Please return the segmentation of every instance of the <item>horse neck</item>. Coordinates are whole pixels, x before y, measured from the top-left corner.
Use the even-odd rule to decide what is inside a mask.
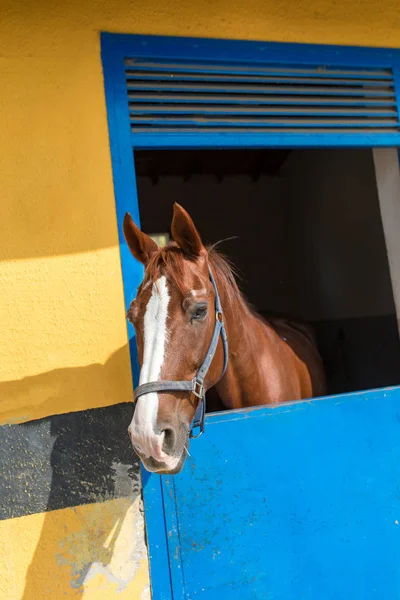
[[[266,342],[264,333],[266,326],[251,309],[239,291],[235,289],[228,299],[224,286],[218,286],[222,288],[221,297],[221,302],[223,309],[225,326],[228,339],[228,349],[229,357],[227,369],[225,375],[215,387],[223,405],[227,408],[238,408],[246,405],[254,387],[254,380],[249,376],[250,368],[254,370],[260,350],[260,345]]]

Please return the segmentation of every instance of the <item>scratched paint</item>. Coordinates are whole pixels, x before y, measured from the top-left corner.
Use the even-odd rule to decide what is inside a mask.
[[[1,600],[22,598],[29,600],[40,598],[96,598],[100,597],[130,599],[149,598],[148,562],[143,533],[143,519],[138,500],[123,498],[100,503],[36,514],[0,522],[0,551],[2,558],[2,577],[0,595]],[[10,544],[10,540],[24,540],[22,545],[18,543]]]
[[[139,466],[126,435],[126,427],[131,418],[132,408],[125,403],[117,406],[55,416],[34,422],[0,427],[0,462],[3,466],[0,485],[0,556],[4,557],[0,590],[0,599],[23,598],[28,600],[40,597],[95,598],[102,594],[107,597],[146,598],[149,588],[147,550],[145,542]],[[16,543],[10,548],[9,540],[24,539],[23,545]]]

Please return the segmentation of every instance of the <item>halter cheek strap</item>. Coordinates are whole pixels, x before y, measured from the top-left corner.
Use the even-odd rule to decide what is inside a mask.
[[[193,420],[191,428],[190,437],[194,438],[198,437],[203,433],[206,408],[206,401],[204,385],[204,381],[213,361],[220,336],[222,341],[224,356],[224,363],[222,372],[220,379],[224,376],[228,362],[228,344],[226,330],[224,325],[222,308],[218,291],[214,277],[209,266],[210,280],[213,286],[215,294],[215,316],[216,318],[212,338],[206,356],[195,377],[190,381],[170,381],[166,380],[146,383],[138,386],[135,390],[135,401],[144,394],[168,391],[189,391],[199,400]],[[200,432],[196,435],[192,432],[198,427]]]

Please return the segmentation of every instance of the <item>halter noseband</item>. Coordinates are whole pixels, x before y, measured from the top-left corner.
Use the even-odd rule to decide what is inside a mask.
[[[204,432],[204,423],[206,408],[206,400],[204,386],[204,380],[209,370],[215,354],[220,336],[221,336],[224,354],[224,363],[222,372],[220,379],[224,376],[228,362],[228,344],[226,332],[224,324],[222,308],[218,291],[210,266],[209,271],[210,279],[214,289],[215,295],[215,311],[216,319],[213,333],[209,348],[205,358],[196,375],[191,381],[170,381],[166,380],[146,383],[138,386],[135,390],[135,401],[142,395],[155,392],[172,391],[189,391],[200,400],[194,416],[190,433],[191,438],[199,437]],[[196,435],[192,434],[195,428],[199,428],[199,433]]]

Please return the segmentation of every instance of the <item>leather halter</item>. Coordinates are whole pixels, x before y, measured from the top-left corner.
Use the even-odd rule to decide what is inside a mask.
[[[222,373],[219,380],[224,376],[228,362],[228,344],[225,326],[223,319],[223,313],[219,295],[215,280],[210,267],[209,269],[210,280],[213,286],[215,294],[215,323],[212,338],[206,356],[195,377],[190,381],[170,381],[166,380],[146,383],[138,386],[135,390],[135,401],[141,396],[149,393],[169,391],[190,391],[199,401],[192,423],[190,434],[190,438],[197,438],[203,433],[206,408],[206,402],[204,385],[204,381],[214,358],[220,335],[221,337],[224,354],[224,363]],[[199,428],[199,433],[195,436],[193,432],[195,428]]]

